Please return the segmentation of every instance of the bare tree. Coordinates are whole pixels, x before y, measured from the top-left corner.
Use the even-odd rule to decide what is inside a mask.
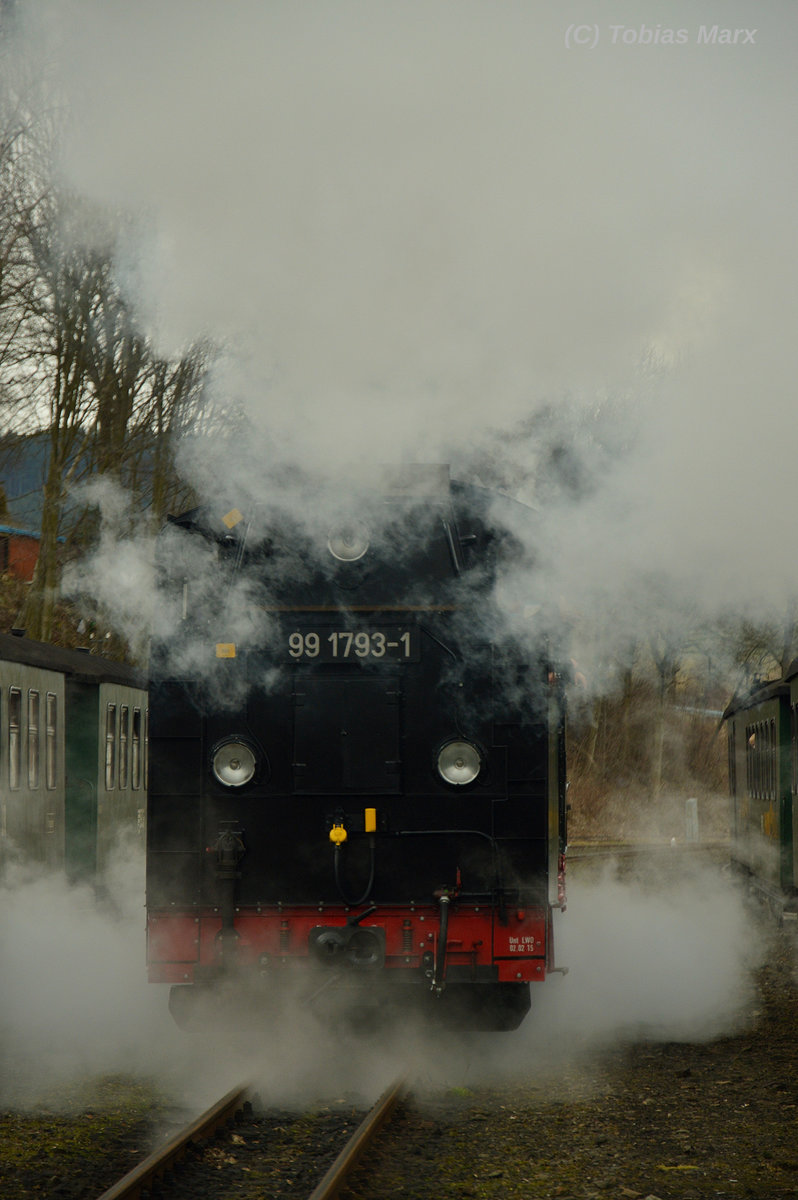
[[[48,460],[44,486],[39,557],[22,618],[31,635],[45,641],[51,636],[58,581],[57,545],[64,505],[70,481],[80,472],[92,435],[95,417],[89,370],[94,316],[105,275],[105,262],[96,252],[71,244],[68,229],[61,221],[63,211],[60,200],[51,198],[49,204],[41,206],[26,229],[38,268],[35,308],[38,340],[35,357],[45,381],[43,400],[38,401],[46,413]]]
[[[131,309],[114,277],[113,254],[107,251],[97,263],[96,293],[87,334],[87,378],[92,390],[95,408],[93,416],[94,434],[92,450],[92,468],[98,473],[111,475],[121,482],[129,429],[140,396],[151,375],[151,356],[146,338],[135,322]]]
[[[178,507],[187,501],[187,490],[178,477],[174,461],[175,449],[181,437],[197,434],[208,413],[205,401],[205,387],[208,368],[215,354],[213,345],[201,339],[175,364],[159,358],[153,365],[148,409],[144,414],[151,450],[151,472],[150,510],[152,527],[154,531],[162,525],[170,508]]]
[[[663,765],[666,725],[666,704],[672,699],[684,652],[684,639],[675,636],[671,630],[650,636],[649,647],[656,678],[656,712],[653,731],[651,786],[653,797],[658,796],[662,790],[663,782]]]
[[[43,161],[41,138],[49,119],[42,115],[38,82],[30,78],[25,66],[14,54],[6,29],[10,18],[6,10],[0,10],[0,402],[0,417],[6,429],[19,424],[18,409],[27,415],[26,402],[36,385],[35,366],[31,358],[33,327],[33,309],[36,291],[37,267],[27,233],[33,215],[49,188],[41,169]]]
[[[150,510],[153,525],[160,525],[170,504],[180,503],[181,486],[175,470],[175,442],[189,430],[214,419],[203,388],[213,348],[200,340],[176,361],[156,357],[119,280],[116,267],[121,235],[131,233],[129,217],[99,208],[55,185],[51,168],[59,127],[59,112],[41,77],[35,77],[15,53],[9,30],[14,24],[14,5],[0,0],[0,444],[5,462],[31,454],[32,438],[46,448],[39,559],[21,616],[31,635],[46,640],[52,633],[60,570],[58,544],[62,534],[84,544],[96,527],[96,514],[81,513],[68,498],[78,480],[102,473],[130,489],[134,511]]]

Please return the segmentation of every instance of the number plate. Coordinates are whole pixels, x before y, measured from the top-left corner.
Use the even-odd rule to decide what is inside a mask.
[[[327,663],[362,661],[418,662],[420,658],[420,637],[418,628],[397,626],[355,631],[337,630],[327,628],[295,630],[287,635],[287,650],[292,661],[317,661]]]

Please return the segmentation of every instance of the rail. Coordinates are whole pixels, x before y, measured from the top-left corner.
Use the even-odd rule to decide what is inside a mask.
[[[148,1190],[153,1181],[163,1176],[186,1152],[190,1145],[206,1140],[231,1119],[245,1105],[251,1086],[247,1084],[233,1089],[152,1154],[100,1196],[98,1200],[138,1200]]]
[[[381,1128],[390,1117],[396,1105],[404,1093],[407,1083],[404,1075],[393,1082],[367,1114],[339,1155],[310,1195],[308,1200],[335,1200],[367,1149],[373,1144]]]

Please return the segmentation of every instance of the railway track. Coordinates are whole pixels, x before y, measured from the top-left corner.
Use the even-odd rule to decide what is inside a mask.
[[[98,1200],[148,1200],[151,1195],[168,1196],[171,1190],[180,1191],[180,1172],[172,1179],[173,1170],[190,1150],[213,1138],[218,1131],[242,1114],[251,1113],[251,1085],[243,1084],[230,1091],[100,1196]],[[385,1091],[359,1124],[308,1196],[308,1200],[335,1200],[365,1153],[374,1142],[406,1090],[406,1078],[400,1075]]]

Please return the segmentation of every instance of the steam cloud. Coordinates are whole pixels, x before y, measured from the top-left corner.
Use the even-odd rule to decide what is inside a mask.
[[[564,1065],[585,1060],[614,1038],[644,1036],[654,1040],[697,1040],[736,1028],[750,1016],[751,974],[765,943],[729,884],[710,871],[694,877],[619,881],[610,870],[600,879],[578,871],[571,889],[573,904],[556,929],[559,962],[572,970],[565,983],[555,977],[532,989],[533,1011],[519,1031],[511,1035],[448,1036],[407,1023],[369,1038],[330,1032],[312,1013],[295,1006],[271,1031],[180,1034],[167,1014],[166,988],[147,985],[142,960],[141,861],[127,854],[115,863],[109,883],[114,905],[85,888],[66,888],[55,879],[15,867],[0,886],[0,949],[4,965],[0,997],[1,1103],[30,1106],[70,1094],[62,1085],[95,1074],[129,1071],[155,1078],[175,1100],[193,1104],[215,1100],[222,1089],[250,1076],[267,1103],[304,1106],[330,1094],[330,1088],[371,1101],[400,1068],[415,1072],[423,1085],[459,1086],[561,1073]]]
[[[257,453],[244,462],[231,445],[203,450],[196,478],[207,478],[209,465],[253,494],[268,495],[279,467],[291,462],[319,472],[361,461],[446,461],[471,472],[476,466],[527,497],[541,494],[541,455],[565,433],[587,491],[548,496],[546,587],[589,607],[609,595],[613,607],[653,573],[706,607],[732,602],[781,605],[796,588],[787,482],[792,472],[796,229],[792,201],[798,180],[791,145],[796,84],[791,53],[798,20],[793,4],[708,3],[702,8],[623,2],[591,6],[600,41],[594,50],[565,46],[566,29],[581,15],[554,3],[459,4],[350,0],[335,4],[116,4],[41,0],[26,8],[28,42],[43,52],[74,117],[63,150],[63,175],[85,194],[143,215],[150,231],[130,273],[144,317],[169,349],[207,331],[230,349],[216,384],[225,397],[243,403],[260,434]],[[665,25],[688,32],[687,44],[626,42],[613,28],[662,30]],[[699,29],[758,27],[753,45],[701,44]]]

